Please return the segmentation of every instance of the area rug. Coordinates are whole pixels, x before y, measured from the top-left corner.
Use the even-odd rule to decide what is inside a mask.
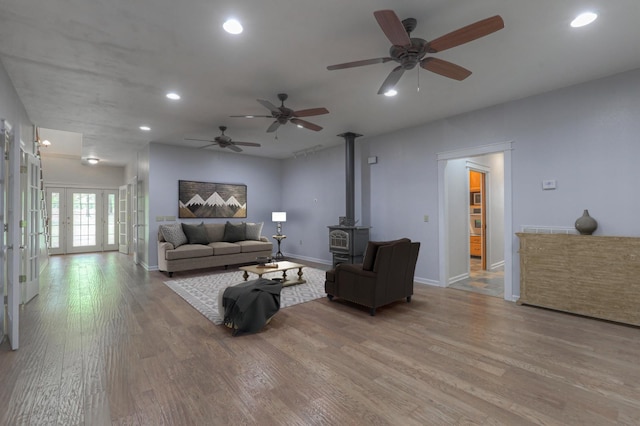
[[[204,276],[173,280],[164,282],[169,287],[214,324],[222,324],[223,319],[218,311],[218,293],[227,287],[244,281],[242,270],[224,273],[217,273]],[[305,267],[303,271],[303,278],[308,282],[301,284],[284,287],[281,292],[281,308],[285,308],[327,296],[324,291],[325,271],[313,268]],[[249,279],[258,278],[251,273]],[[281,273],[274,273],[273,276],[281,276]],[[264,278],[269,278],[270,274],[265,274]]]

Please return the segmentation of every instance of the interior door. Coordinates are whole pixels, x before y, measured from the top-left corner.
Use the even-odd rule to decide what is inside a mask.
[[[128,254],[128,248],[129,248],[127,227],[128,227],[127,213],[127,209],[128,185],[124,185],[119,187],[119,194],[118,227],[118,236],[119,244],[118,248],[119,252],[124,254]]]
[[[40,180],[40,164],[37,158],[33,155],[24,153],[27,173],[24,180],[26,188],[23,195],[24,205],[23,217],[27,226],[22,228],[24,235],[24,250],[22,250],[23,264],[23,271],[24,281],[22,287],[22,303],[26,303],[39,294],[40,250],[41,213],[40,210],[41,205]]]
[[[49,253],[53,255],[60,254],[64,254],[64,250],[66,242],[66,234],[64,231],[66,228],[64,201],[65,197],[65,188],[55,187],[48,187],[46,191],[47,204],[49,212],[49,231],[50,235],[49,242]]]

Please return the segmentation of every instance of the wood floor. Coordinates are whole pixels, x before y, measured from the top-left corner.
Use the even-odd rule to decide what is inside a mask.
[[[135,424],[155,425],[452,425],[456,424],[640,425],[640,329],[506,302],[498,298],[458,290],[417,285],[411,304],[402,301],[380,309],[375,317],[368,316],[368,310],[344,302],[321,299],[281,310],[261,333],[233,338],[225,327],[215,326],[162,283],[167,276],[132,266],[130,258],[117,253],[53,257],[43,275],[40,295],[21,309],[21,348],[13,353],[6,342],[0,347],[0,425],[71,425]]]

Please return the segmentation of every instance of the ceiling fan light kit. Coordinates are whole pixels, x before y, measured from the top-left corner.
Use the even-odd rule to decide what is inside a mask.
[[[455,80],[462,81],[471,75],[471,71],[453,63],[426,55],[443,51],[472,41],[490,34],[504,28],[504,22],[499,15],[484,19],[449,33],[429,42],[423,39],[409,36],[417,26],[417,20],[413,18],[408,18],[401,21],[393,10],[381,10],[373,13],[375,18],[385,35],[392,45],[389,51],[389,56],[345,63],[328,66],[328,70],[344,69],[394,61],[399,64],[389,74],[379,89],[378,94],[386,94],[394,88],[406,70],[414,69],[417,65],[424,69]]]

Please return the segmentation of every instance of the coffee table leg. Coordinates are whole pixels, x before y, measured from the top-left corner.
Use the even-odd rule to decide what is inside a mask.
[[[300,267],[298,273],[298,277],[300,278],[298,278],[301,282],[303,274],[302,269],[302,267]]]
[[[283,277],[282,275],[283,284],[286,280],[286,271],[287,270],[283,271]]]
[[[243,275],[244,281],[248,281],[247,280],[249,276],[248,272],[245,270]]]

